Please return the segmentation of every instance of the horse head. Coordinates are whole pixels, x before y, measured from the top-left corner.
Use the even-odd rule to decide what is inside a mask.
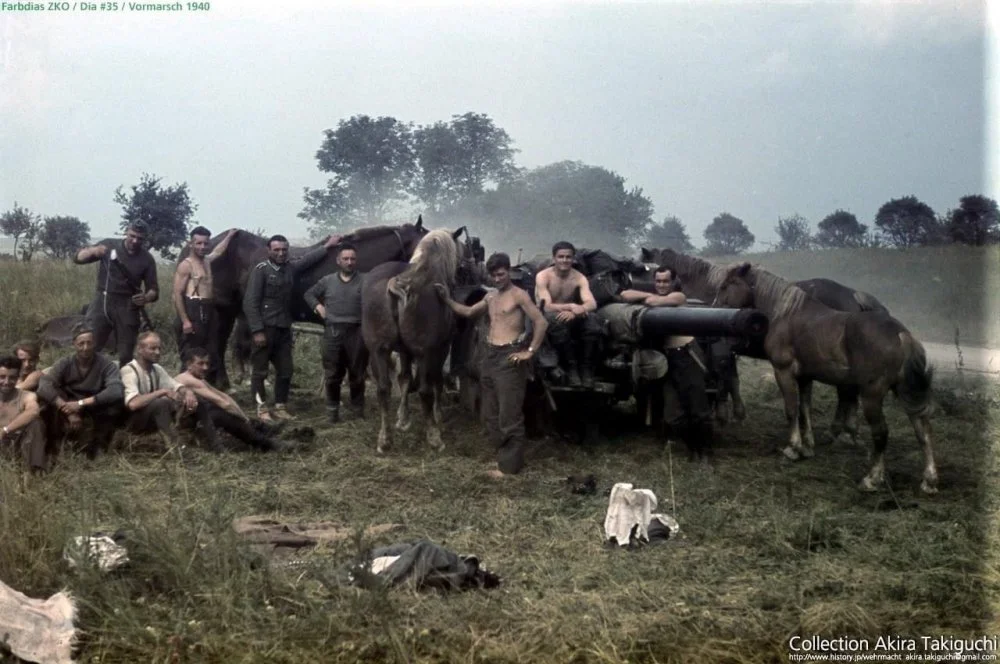
[[[754,295],[753,288],[749,280],[752,267],[749,262],[743,262],[732,265],[728,270],[724,279],[721,284],[711,306],[725,308],[752,308],[754,304]]]

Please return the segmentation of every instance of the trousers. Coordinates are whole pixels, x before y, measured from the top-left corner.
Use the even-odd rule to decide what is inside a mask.
[[[497,450],[499,470],[506,474],[516,474],[523,468],[524,462],[523,458],[525,439],[524,415],[523,411],[529,368],[529,363],[515,365],[508,360],[509,355],[521,349],[514,344],[499,346],[487,344],[481,365],[482,413],[488,435]]]
[[[294,370],[292,353],[293,341],[291,328],[265,326],[266,344],[262,347],[253,346],[251,354],[252,373],[251,378],[251,392],[256,404],[262,404],[267,402],[264,382],[268,374],[269,366],[273,363],[275,370],[275,404],[286,404],[289,396],[292,375]]]

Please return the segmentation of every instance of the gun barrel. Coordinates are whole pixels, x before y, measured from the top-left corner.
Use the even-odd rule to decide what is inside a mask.
[[[743,309],[696,307],[658,307],[645,309],[639,317],[639,330],[643,337],[672,335],[672,334],[696,336],[724,336],[762,339],[767,333],[769,320],[766,315],[759,310],[747,308]]]

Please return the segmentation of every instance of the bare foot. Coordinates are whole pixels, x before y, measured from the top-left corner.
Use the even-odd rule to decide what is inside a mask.
[[[501,471],[497,469],[492,469],[486,472],[486,474],[489,477],[493,479],[502,479],[507,476]]]

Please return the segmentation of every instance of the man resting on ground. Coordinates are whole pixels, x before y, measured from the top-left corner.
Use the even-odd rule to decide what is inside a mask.
[[[16,384],[21,371],[21,362],[16,356],[0,357],[0,448],[5,451],[9,448],[19,451],[27,467],[33,472],[44,472],[46,468],[46,442],[44,428],[36,395],[32,392],[16,388]]]
[[[185,371],[175,377],[176,381],[190,389],[197,398],[201,407],[207,410],[209,420],[202,425],[206,427],[205,436],[213,441],[212,445],[217,445],[215,427],[221,428],[235,438],[262,451],[287,451],[291,448],[283,442],[272,437],[282,428],[283,421],[276,425],[259,424],[258,430],[232,397],[206,382],[210,364],[210,352],[206,349],[198,347],[186,348],[181,357]]]
[[[40,352],[40,348],[38,343],[32,341],[24,340],[15,345],[14,350],[14,354],[21,363],[20,373],[17,385],[18,389],[31,391],[33,392],[37,390],[43,371],[37,368]]]
[[[197,416],[198,401],[190,390],[174,380],[158,362],[161,354],[161,339],[157,333],[148,330],[138,336],[134,359],[121,367],[121,377],[124,388],[124,403],[129,413],[126,424],[129,431],[140,434],[156,432],[163,438],[168,447],[176,444],[177,436],[175,418],[179,410],[183,417]]]
[[[55,363],[49,372],[41,377],[37,393],[40,400],[48,405],[46,425],[49,437],[57,441],[67,434],[76,434],[82,429],[85,419],[92,421],[94,435],[87,447],[87,455],[92,459],[102,447],[105,451],[109,446],[122,410],[123,388],[118,365],[103,354],[96,352],[95,335],[88,323],[81,323],[74,329],[73,336],[74,355],[65,357]]]

